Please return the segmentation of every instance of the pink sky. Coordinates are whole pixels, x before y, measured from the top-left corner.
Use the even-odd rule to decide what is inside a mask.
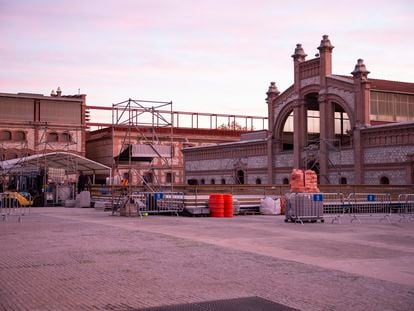
[[[265,93],[270,81],[275,81],[281,92],[292,84],[293,74],[291,55],[297,43],[301,43],[310,58],[314,55],[323,34],[328,34],[334,47],[333,69],[336,74],[350,74],[358,58],[363,58],[371,73],[371,77],[414,82],[414,5],[412,1],[306,1],[240,0],[213,1],[189,0],[82,1],[76,0],[0,0],[0,67],[0,92],[30,92],[48,94],[60,85],[64,94],[87,93],[87,104],[108,106],[128,98],[173,101],[173,109],[177,110],[257,115],[266,116]]]

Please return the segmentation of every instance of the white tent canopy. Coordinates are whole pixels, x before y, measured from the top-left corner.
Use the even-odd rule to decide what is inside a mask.
[[[19,173],[30,172],[39,168],[55,168],[64,169],[67,174],[75,174],[79,171],[82,171],[86,175],[103,175],[110,176],[112,168],[73,153],[65,152],[51,152],[53,153],[40,154],[4,161],[0,161],[0,171],[4,173]]]

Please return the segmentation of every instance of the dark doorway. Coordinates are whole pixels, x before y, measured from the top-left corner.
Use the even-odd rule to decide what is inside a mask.
[[[347,179],[345,177],[341,177],[339,183],[342,184],[347,184]]]
[[[238,170],[236,173],[236,183],[239,184],[245,184],[245,174],[243,170]]]
[[[198,185],[198,183],[197,179],[188,179],[187,181],[188,185]]]
[[[380,179],[380,184],[385,185],[391,184],[390,183],[389,178],[385,176],[382,176]]]

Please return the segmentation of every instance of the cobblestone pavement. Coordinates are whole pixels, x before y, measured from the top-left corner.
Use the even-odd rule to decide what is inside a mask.
[[[301,310],[414,310],[414,223],[381,224],[376,220],[370,220],[363,224],[312,224],[298,225],[284,223],[282,217],[260,216],[243,216],[226,219],[149,216],[142,219],[113,217],[104,212],[91,209],[49,208],[35,208],[19,223],[11,217],[8,222],[0,222],[0,310],[130,310],[148,307],[244,297],[257,296]]]

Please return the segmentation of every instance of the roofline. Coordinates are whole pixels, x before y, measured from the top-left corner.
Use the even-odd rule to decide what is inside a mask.
[[[217,147],[230,147],[236,145],[242,145],[250,143],[262,143],[267,141],[267,138],[261,138],[263,139],[246,140],[233,142],[221,143],[214,144],[202,146],[192,147],[188,147],[181,149],[184,151],[193,151],[207,149],[213,149]]]
[[[12,93],[0,93],[0,97],[20,98],[33,99],[48,100],[69,101],[84,102],[84,98],[82,97],[86,96],[85,94],[77,95],[73,95],[53,96],[46,96],[42,94],[36,94],[16,93],[18,94]]]

